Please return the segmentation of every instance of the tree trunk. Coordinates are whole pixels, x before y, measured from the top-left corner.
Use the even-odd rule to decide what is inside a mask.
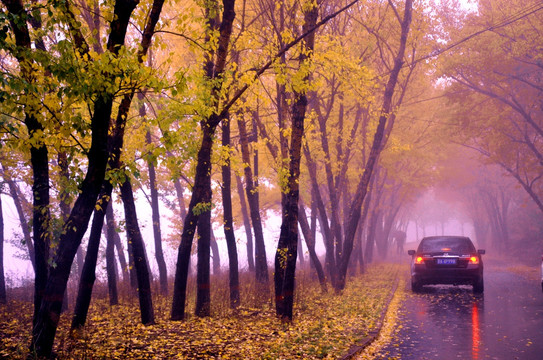
[[[81,328],[85,325],[92,295],[93,286],[96,278],[95,271],[97,262],[104,216],[109,202],[109,197],[102,191],[100,198],[95,209],[85,259],[81,275],[79,282],[77,298],[71,325],[71,330],[76,330]]]
[[[167,270],[162,247],[162,241],[160,223],[159,198],[158,194],[154,162],[149,159],[147,163],[149,172],[149,181],[151,197],[152,220],[155,249],[155,255],[157,262],[159,272],[160,286],[161,292],[164,296],[168,294],[168,287]],[[150,131],[147,131],[146,138],[147,144],[151,145],[152,143],[151,135]],[[145,116],[145,105],[142,104],[140,108],[140,116]]]
[[[322,198],[317,180],[317,168],[315,163],[307,146],[304,146],[304,153],[306,160],[311,183],[312,199],[316,208],[315,214],[318,213],[319,221],[326,251],[325,256],[325,267],[330,276],[330,280],[333,287],[336,288],[337,278],[337,273],[334,250],[335,248],[332,234],[329,225],[326,209]]]
[[[299,206],[299,215],[298,219],[303,235],[305,239],[308,250],[312,263],[316,270],[320,285],[323,292],[326,293],[327,289],[325,274],[319,259],[315,251],[315,239],[308,223],[306,214],[304,206],[301,203]]]
[[[366,255],[366,264],[370,264],[373,260],[373,253],[377,231],[378,222],[381,218],[380,214],[380,210],[374,209],[369,220],[369,227],[367,236],[365,253]]]
[[[110,201],[106,211],[106,236],[107,240],[106,251],[106,265],[108,284],[108,289],[109,299],[110,305],[118,305],[119,301],[118,299],[117,280],[117,271],[115,255],[115,239],[116,231],[114,222],[113,207],[113,202]]]
[[[277,316],[288,321],[292,320],[295,284],[295,277],[298,237],[298,217],[299,183],[302,143],[304,132],[304,122],[307,105],[307,97],[304,91],[294,93],[294,101],[292,108],[291,141],[290,139],[288,188],[283,199],[282,209],[283,217],[275,259],[275,287],[276,309]],[[302,48],[299,58],[301,68],[305,62],[310,61],[311,54],[314,48],[314,31],[302,41]],[[318,7],[316,3],[304,14],[303,34],[314,27],[317,21],[318,13]],[[308,73],[304,79],[307,83],[309,79]]]
[[[211,253],[213,268],[213,274],[215,275],[219,275],[221,271],[220,258],[220,254],[217,242],[214,233],[212,226],[210,224],[210,243]]]
[[[255,271],[254,257],[253,242],[253,238],[251,225],[251,221],[248,214],[247,210],[247,206],[243,184],[240,177],[236,175],[236,180],[238,193],[240,200],[240,204],[243,220],[246,237],[247,241],[246,245],[249,270],[251,272]]]
[[[198,223],[197,259],[197,287],[196,302],[195,315],[199,317],[205,317],[210,316],[210,256],[211,208],[207,211],[205,211],[199,216]]]
[[[216,129],[205,125],[202,128],[203,134],[202,141],[198,155],[194,185],[187,215],[184,222],[178,254],[174,284],[174,288],[171,317],[172,320],[183,320],[185,313],[186,290],[191,251],[196,227],[199,218],[203,212],[209,212],[211,204],[204,201],[211,198],[210,176],[211,172],[211,156],[213,141],[213,134]]]
[[[24,122],[27,128],[29,137],[37,140],[30,146],[30,159],[33,175],[32,191],[33,195],[33,227],[35,278],[34,295],[34,311],[33,324],[36,325],[38,321],[38,315],[47,282],[50,239],[49,227],[50,221],[49,198],[49,183],[48,150],[42,140],[42,136],[44,128],[35,115],[40,110],[29,104],[24,110],[25,116]],[[31,51],[32,45],[27,21],[30,16],[28,16],[21,0],[1,0],[10,14],[10,25],[14,34],[16,46],[23,50]],[[24,80],[31,84],[38,75],[33,68],[32,59],[25,56],[24,52],[18,52],[14,54],[19,64],[20,73]]]
[[[303,248],[302,239],[301,237],[298,237],[298,247],[297,245],[298,252],[297,257],[300,264],[299,264],[302,269],[305,267],[305,261]]]
[[[6,285],[5,281],[4,268],[4,221],[1,195],[0,198],[0,304],[6,304],[7,302]]]
[[[133,254],[134,254],[132,242],[129,239],[127,234],[127,244],[128,260],[129,274],[130,282],[130,286],[133,290],[137,290],[138,285],[137,273],[134,260]]]
[[[112,237],[114,245],[117,251],[118,257],[120,263],[121,271],[123,275],[123,282],[129,282],[128,267],[124,251],[122,244],[121,239],[117,230],[117,226],[115,222],[115,218],[113,206],[113,202],[110,203],[106,212],[107,229],[108,235]]]
[[[133,245],[131,247],[133,252],[134,266],[136,270],[138,285],[138,291],[141,315],[141,320],[144,325],[154,324],[154,315],[150,283],[150,276],[146,254],[143,239],[141,235],[138,223],[132,188],[129,178],[127,176],[121,187],[121,195],[125,212],[128,241]]]
[[[184,189],[179,179],[177,177],[174,181],[174,185],[176,192],[177,198],[178,200],[180,213],[181,221],[184,222],[186,215],[186,211],[183,192],[184,194]]]
[[[232,309],[237,308],[240,304],[239,280],[237,247],[236,242],[233,225],[232,203],[231,184],[231,172],[230,159],[231,151],[222,167],[222,184],[221,188],[223,204],[223,227],[227,246],[229,261],[229,283],[230,305]],[[226,118],[222,124],[222,146],[230,147],[230,118]]]

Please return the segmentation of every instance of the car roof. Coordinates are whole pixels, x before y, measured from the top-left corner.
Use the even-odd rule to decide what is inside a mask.
[[[438,235],[434,236],[427,236],[421,239],[423,240],[428,239],[428,240],[437,239],[446,239],[450,238],[461,239],[469,239],[469,237],[462,235]]]
[[[443,236],[431,236],[425,237],[421,240],[427,240],[432,241],[430,240],[447,239],[461,239],[472,240],[468,237],[464,236],[446,235],[441,235]]]

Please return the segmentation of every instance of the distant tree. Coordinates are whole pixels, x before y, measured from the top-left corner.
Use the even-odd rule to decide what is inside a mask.
[[[106,270],[108,283],[109,305],[116,305],[119,303],[117,286],[117,270],[115,254],[115,235],[118,236],[114,222],[113,213],[113,202],[110,200],[106,212],[106,218],[107,220],[105,225],[106,239]],[[124,254],[120,253],[120,257],[124,258]],[[122,271],[126,271],[125,267]]]
[[[35,252],[30,230],[30,227],[27,220],[27,216],[24,209],[22,195],[18,185],[11,177],[11,176],[6,169],[2,163],[2,175],[4,180],[7,184],[9,189],[9,193],[14,203],[17,214],[19,219],[21,230],[23,234],[23,241],[27,248],[29,259],[35,272]]]
[[[251,164],[249,148],[249,138],[246,127],[246,121],[243,116],[239,116],[237,122],[238,126],[240,147],[244,168],[245,190],[249,207],[252,226],[254,232],[255,244],[255,273],[257,282],[259,285],[259,295],[265,297],[268,292],[268,287],[269,277],[262,222],[260,214],[260,206],[257,186],[255,183],[255,177],[252,168],[248,165]]]
[[[249,271],[255,271],[254,253],[253,246],[253,231],[252,233],[250,218],[247,209],[247,204],[244,190],[242,181],[240,177],[236,173],[236,180],[237,192],[238,192],[244,227],[246,238],[246,248],[247,256]]]
[[[164,295],[168,295],[168,283],[167,270],[162,247],[162,240],[159,204],[158,185],[156,177],[155,165],[155,161],[151,155],[148,155],[147,163],[149,175],[149,183],[151,198],[152,221],[155,250],[155,255],[158,266],[161,293]],[[152,138],[151,131],[149,128],[146,133],[146,142],[150,147],[152,144]],[[140,117],[143,119],[146,115],[145,103],[140,105]],[[140,99],[144,98],[142,93]]]

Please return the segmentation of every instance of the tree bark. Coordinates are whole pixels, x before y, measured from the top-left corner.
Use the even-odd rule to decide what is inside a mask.
[[[197,253],[197,287],[196,302],[195,315],[199,317],[205,317],[210,316],[210,307],[211,303],[210,294],[210,237],[211,228],[210,224],[211,220],[211,211],[209,210],[203,212],[198,219],[198,230]]]
[[[155,323],[150,283],[150,274],[148,266],[147,257],[145,253],[145,246],[139,228],[131,183],[127,176],[121,187],[121,195],[125,212],[128,241],[133,245],[131,247],[133,252],[134,266],[136,270],[138,285],[138,291],[141,315],[141,320],[144,325],[150,325]]]

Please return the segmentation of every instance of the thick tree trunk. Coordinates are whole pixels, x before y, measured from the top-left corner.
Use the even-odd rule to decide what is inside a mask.
[[[304,123],[307,104],[307,97],[304,91],[294,93],[294,101],[292,107],[292,117],[289,161],[288,189],[283,198],[282,211],[283,217],[275,259],[275,274],[274,278],[275,286],[276,310],[277,316],[290,321],[293,316],[293,311],[297,249],[298,241],[298,217],[299,183],[302,143],[304,132]],[[309,60],[314,47],[314,33],[310,33],[302,42],[302,49],[299,56],[300,62],[300,67]],[[303,34],[316,25],[318,14],[318,7],[316,3],[304,14]],[[305,81],[309,81],[309,75],[305,75]]]
[[[49,198],[49,183],[48,152],[45,145],[42,145],[38,148],[32,147],[30,151],[33,174],[33,219],[32,223],[35,255],[34,261],[36,269],[35,275],[34,312],[34,324],[36,324],[39,310],[46,291],[47,279],[49,272],[49,265],[48,267],[50,244],[50,233],[49,229],[50,221]],[[37,120],[32,116],[26,116],[26,121],[29,132],[31,138],[35,132],[44,130]],[[64,290],[60,293],[64,295]]]
[[[227,246],[229,261],[229,282],[230,308],[237,308],[240,304],[238,261],[237,248],[233,225],[232,201],[231,186],[231,174],[230,157],[227,157],[222,168],[222,183],[221,188],[223,204],[223,227]],[[222,145],[226,147],[230,147],[230,118],[226,118],[222,124]]]
[[[143,239],[141,235],[138,223],[132,188],[129,178],[127,177],[121,186],[121,195],[125,212],[128,241],[132,244],[132,248],[134,261],[134,266],[136,270],[138,285],[138,291],[141,315],[141,320],[144,325],[155,324],[150,282],[150,275]]]
[[[236,175],[236,179],[237,189],[240,200],[240,204],[243,220],[246,237],[246,246],[249,271],[252,272],[255,270],[254,258],[253,241],[253,237],[252,233],[251,222],[247,209],[247,204],[243,184],[240,177]]]

